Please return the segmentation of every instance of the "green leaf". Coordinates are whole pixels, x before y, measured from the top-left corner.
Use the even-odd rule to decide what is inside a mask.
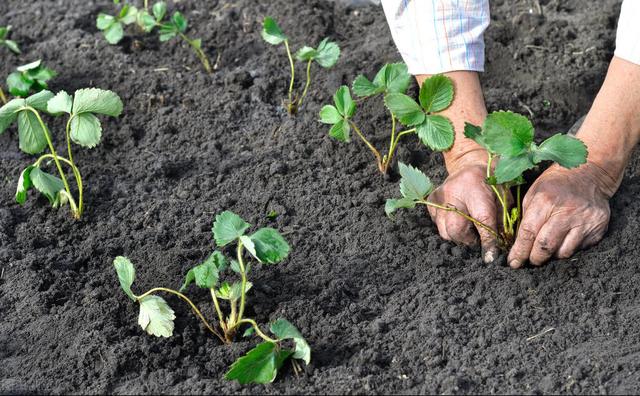
[[[159,36],[159,40],[162,42],[165,42],[177,36],[177,33],[173,31],[163,31],[162,26],[161,28],[161,32]]]
[[[164,17],[166,15],[167,7],[166,3],[164,1],[160,1],[155,3],[152,7],[152,11],[155,18],[157,22],[160,22]]]
[[[350,118],[354,113],[356,108],[356,104],[352,99],[351,95],[347,86],[344,85],[339,88],[334,96],[334,100],[335,106],[339,113],[346,118]]]
[[[30,89],[33,84],[33,80],[19,72],[13,72],[7,77],[6,81],[8,89],[11,95],[18,97],[24,97],[28,96]]]
[[[156,19],[152,16],[146,11],[142,11],[138,14],[137,21],[138,25],[146,32],[148,33],[152,31],[156,25]]]
[[[188,23],[185,17],[178,11],[176,11],[172,16],[172,21],[176,27],[178,31],[182,33],[186,32],[188,24]]]
[[[385,64],[373,79],[373,84],[377,86],[382,86],[387,94],[392,93],[405,93],[411,81],[412,76],[408,72],[406,64],[402,63],[395,63],[391,64]]]
[[[421,107],[409,96],[399,93],[388,93],[384,99],[386,107],[398,118],[401,123],[407,126],[415,126],[423,123],[425,119],[425,115]]]
[[[4,38],[7,37],[8,33],[10,30],[11,26],[3,27],[5,26],[0,26],[0,40],[6,39]]]
[[[229,268],[234,272],[238,274],[239,274],[243,271],[240,270],[239,263],[235,260],[231,260],[231,262]],[[248,262],[245,266],[245,273],[247,273],[249,272],[248,265],[249,267]]]
[[[249,236],[245,235],[241,235],[239,239],[245,248],[252,256],[256,257],[257,254],[255,249],[255,245],[254,243]]]
[[[36,190],[37,190],[45,196],[53,207],[58,207],[60,204],[60,197],[59,192],[65,188],[61,179],[55,176],[49,174],[43,171],[40,168],[36,167],[30,171],[30,178]]]
[[[216,216],[212,230],[216,244],[221,247],[226,245],[234,241],[244,234],[246,230],[250,227],[250,224],[246,222],[236,214],[230,211],[224,211]]]
[[[220,287],[216,292],[216,296],[223,300],[227,300],[236,301],[240,299],[242,294],[242,282],[237,282],[230,284],[227,282],[223,282]],[[251,289],[253,285],[250,281],[246,283],[245,293]]]
[[[54,70],[44,67],[39,67],[27,72],[28,76],[40,84],[44,88],[48,87],[47,86],[46,82],[55,77],[58,74]]]
[[[0,135],[16,120],[18,116],[18,112],[26,103],[24,99],[12,99],[6,104],[0,108]]]
[[[104,31],[104,36],[108,43],[113,45],[117,44],[121,41],[124,36],[124,31],[123,27],[121,23],[116,21],[105,30]]]
[[[129,259],[123,256],[119,256],[114,259],[113,264],[116,270],[121,287],[125,293],[131,300],[136,301],[136,297],[131,290],[131,287],[135,279],[135,270],[133,265]]]
[[[534,129],[530,121],[524,116],[510,112],[499,111],[489,114],[484,123],[483,131],[484,139],[488,148],[493,152],[504,156],[515,157],[527,150],[533,141],[534,133]]]
[[[80,145],[87,148],[92,148],[98,145],[101,139],[102,131],[101,125],[99,119],[91,113],[82,113],[78,114],[74,114],[70,123],[70,134],[71,140]]]
[[[43,151],[47,146],[47,141],[45,136],[45,132],[42,128],[35,114],[28,110],[23,110],[18,113],[18,122],[19,146],[22,151],[29,154],[37,154]]]
[[[320,118],[320,122],[327,124],[335,124],[342,120],[343,118],[339,111],[334,106],[330,105],[325,105],[321,110],[319,114]]]
[[[511,181],[521,176],[523,172],[536,166],[533,162],[529,153],[524,153],[515,157],[501,156],[495,169],[494,175],[495,175],[497,184],[503,184]]]
[[[248,327],[244,332],[242,336],[244,338],[249,337],[255,333],[255,329],[252,327]]]
[[[107,115],[116,117],[120,115],[123,109],[123,104],[119,96],[115,93],[111,91],[95,88],[89,88],[85,89],[80,89],[75,92],[73,106],[73,114],[78,114],[88,112]]]
[[[442,111],[449,107],[453,99],[454,93],[454,88],[451,79],[443,75],[434,75],[423,82],[419,96],[420,102],[424,110],[430,113]]]
[[[261,32],[262,37],[267,43],[274,45],[278,45],[287,39],[287,38],[273,18],[269,17],[265,17],[263,24],[263,28]]]
[[[43,90],[28,97],[25,101],[26,105],[30,106],[40,111],[47,111],[48,101],[52,99],[54,95],[51,91]]]
[[[20,204],[24,204],[26,202],[28,190],[33,186],[33,184],[30,178],[30,174],[32,169],[34,169],[34,166],[29,166],[23,170],[19,178],[17,189],[15,197],[16,202]]]
[[[339,121],[333,125],[329,132],[329,136],[339,141],[344,142],[350,142],[350,127],[349,122],[343,119]]]
[[[106,30],[112,26],[116,21],[116,18],[110,15],[105,14],[103,13],[99,13],[96,20],[96,27],[100,30]]]
[[[225,379],[230,380],[236,380],[241,384],[255,383],[262,384],[273,382],[277,375],[278,371],[284,362],[293,352],[288,350],[281,350],[275,343],[267,342],[263,342],[233,363],[230,369],[225,375]]]
[[[173,334],[175,316],[174,312],[169,306],[163,298],[154,295],[150,295],[139,299],[140,307],[140,311],[138,321],[139,325],[149,334],[159,337],[169,337]]]
[[[379,94],[385,91],[385,87],[376,85],[370,81],[363,75],[358,75],[354,81],[352,85],[352,89],[354,94],[359,97],[368,97]]]
[[[473,140],[480,145],[486,149],[486,144],[484,140],[484,136],[483,136],[481,127],[474,125],[465,121],[464,135],[468,138]]]
[[[443,151],[448,149],[453,145],[455,135],[453,126],[448,118],[440,115],[427,115],[424,122],[416,127],[416,131],[423,144],[435,151]]]
[[[398,199],[387,199],[385,206],[385,211],[386,215],[390,217],[396,210],[402,208],[406,208],[411,209],[415,207],[416,203],[414,200],[406,198],[402,198]]]
[[[566,168],[573,168],[585,163],[588,154],[586,145],[580,140],[572,136],[560,134],[556,134],[546,140],[533,150],[533,161],[536,163],[547,160],[553,161]]]
[[[339,58],[340,54],[340,49],[337,43],[329,41],[329,39],[325,37],[320,43],[317,48],[317,55],[315,56],[315,60],[321,67],[326,68],[330,68],[334,66],[337,62]]]
[[[288,339],[292,339],[295,344],[295,349],[292,358],[303,360],[307,365],[310,363],[311,355],[311,350],[308,344],[298,329],[291,323],[284,319],[280,318],[271,324],[270,331],[281,340]]]
[[[218,281],[219,277],[219,272],[224,270],[226,266],[226,259],[223,254],[218,251],[214,251],[203,263],[193,268],[193,273],[195,277],[196,285],[201,288],[209,289],[214,288]]]
[[[21,51],[18,45],[15,41],[11,40],[4,40],[4,45],[8,47],[9,49],[10,50],[16,54],[21,54]]]
[[[66,113],[70,114],[72,110],[72,106],[73,100],[71,96],[65,91],[60,91],[52,98],[47,102],[47,112],[56,115]]]
[[[120,22],[121,22],[126,25],[132,24],[136,21],[138,12],[137,8],[135,6],[125,5],[122,9],[118,18]]]
[[[428,177],[418,169],[406,164],[399,162],[399,171],[401,176],[400,187],[400,192],[404,198],[415,200],[421,200],[430,194],[433,189],[433,185]]]
[[[25,72],[36,69],[37,68],[42,64],[41,60],[37,60],[18,67],[15,69],[19,72]]]
[[[267,227],[260,229],[250,236],[251,239],[255,245],[255,258],[263,263],[274,264],[284,260],[290,252],[290,247],[286,241],[277,230]]]
[[[193,268],[191,268],[187,273],[183,284],[179,290],[181,292],[182,292],[187,289],[188,286],[195,281],[195,273]]]
[[[308,61],[314,59],[318,54],[318,52],[313,48],[306,46],[304,46],[297,51],[295,55],[296,59],[300,61]]]

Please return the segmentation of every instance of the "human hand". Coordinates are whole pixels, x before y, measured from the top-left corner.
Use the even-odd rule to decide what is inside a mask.
[[[512,268],[521,268],[527,261],[539,267],[552,257],[563,258],[571,257],[575,252],[598,243],[607,231],[610,216],[609,200],[616,190],[615,181],[601,168],[593,163],[589,162],[576,169],[568,169],[555,165],[546,170],[533,184],[525,196],[523,203],[523,218],[514,244],[509,253],[508,262]]]
[[[491,228],[497,231],[497,211],[498,205],[495,195],[485,181],[486,177],[487,159],[486,151],[471,151],[458,159],[454,164],[448,163],[449,175],[442,185],[435,190],[429,197],[429,201],[444,205],[450,205],[467,214]],[[457,213],[428,206],[429,214],[438,228],[439,233],[442,238],[471,246],[477,244],[479,235],[482,249],[482,256],[485,263],[491,263],[498,257],[499,253],[496,237],[487,230],[474,224]]]

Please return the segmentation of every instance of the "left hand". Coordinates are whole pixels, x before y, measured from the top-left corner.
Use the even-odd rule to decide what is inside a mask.
[[[536,266],[540,266],[553,257],[562,258],[569,258],[577,251],[598,243],[606,233],[610,217],[609,199],[615,191],[611,178],[597,165],[589,162],[575,169],[567,169],[554,165],[545,171],[533,184],[525,196],[523,203],[523,216],[516,240],[508,255],[508,263],[513,268],[521,268],[527,261]]]

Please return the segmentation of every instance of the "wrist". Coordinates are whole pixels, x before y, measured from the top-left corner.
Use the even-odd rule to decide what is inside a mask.
[[[449,174],[453,174],[461,169],[472,166],[481,166],[486,167],[488,162],[488,154],[486,150],[477,144],[475,146],[457,147],[443,154],[446,169]]]

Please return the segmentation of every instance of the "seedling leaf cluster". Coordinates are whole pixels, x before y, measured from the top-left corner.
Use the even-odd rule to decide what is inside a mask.
[[[353,93],[363,100],[373,98],[380,95],[384,96],[384,103],[390,114],[391,126],[389,147],[386,154],[382,154],[369,140],[353,120],[356,110],[356,105],[347,86],[341,86],[334,96],[334,105],[325,105],[320,112],[320,122],[331,125],[329,135],[338,141],[349,142],[352,129],[374,155],[380,173],[386,174],[391,164],[400,139],[407,135],[416,134],[423,144],[435,151],[444,151],[452,146],[454,138],[453,126],[448,118],[437,113],[447,109],[452,104],[454,93],[453,84],[447,76],[435,75],[424,81],[419,94],[419,103],[406,94],[411,78],[404,63],[385,64],[378,72],[372,81],[362,75],[357,76],[352,85]],[[398,131],[398,123],[409,129]]]
[[[495,194],[501,208],[502,218],[502,230],[496,230],[460,211],[450,204],[427,201],[434,187],[427,176],[417,169],[401,163],[399,167],[401,176],[400,189],[402,199],[388,199],[385,206],[386,213],[390,216],[399,208],[413,208],[417,205],[422,204],[457,213],[490,232],[504,249],[509,248],[513,242],[522,216],[521,198],[521,187],[525,182],[523,173],[544,161],[552,161],[565,168],[574,168],[586,163],[587,149],[584,143],[573,136],[557,134],[545,140],[538,146],[534,141],[534,127],[525,116],[506,111],[497,111],[488,115],[482,127],[466,123],[464,132],[465,136],[481,145],[488,152],[488,161],[486,171],[486,182]],[[510,205],[509,194],[514,187],[516,192],[515,206]]]
[[[28,64],[17,67],[16,70],[7,77],[6,81],[9,93],[14,96],[25,98],[32,92],[39,92],[48,88],[48,81],[56,76],[56,72],[44,66],[41,60],[37,60]]]
[[[306,82],[301,95],[294,94],[295,78],[295,70],[294,57],[291,52],[288,38],[283,32],[275,20],[270,17],[265,17],[263,24],[263,28],[261,34],[264,40],[268,43],[275,46],[284,44],[288,58],[290,67],[290,77],[288,93],[288,98],[285,103],[285,107],[289,114],[295,114],[301,106],[311,84],[311,66],[314,61],[323,68],[328,69],[333,67],[338,61],[340,54],[340,49],[337,43],[330,41],[326,37],[314,48],[305,45],[295,53],[295,59],[299,61],[306,62]]]
[[[96,115],[119,116],[122,111],[123,105],[118,95],[110,91],[94,88],[77,90],[73,96],[61,91],[54,95],[51,91],[44,90],[25,98],[15,98],[0,108],[0,134],[17,121],[19,144],[19,149],[28,154],[41,154],[35,162],[24,169],[20,174],[15,199],[20,205],[25,203],[29,190],[33,187],[48,199],[52,207],[56,208],[68,203],[74,219],[80,218],[84,209],[83,196],[84,187],[80,172],[73,158],[72,142],[86,148],[92,148],[99,144],[102,134],[102,125]],[[60,156],[55,149],[54,136],[44,122],[41,113],[57,116],[65,114],[68,118],[64,135],[67,148],[67,157]],[[77,199],[73,194],[63,165],[71,170],[77,186]],[[58,176],[43,170],[53,162]],[[48,153],[42,154],[47,149]]]
[[[209,74],[213,71],[208,57],[202,48],[202,42],[200,38],[193,39],[188,37],[186,33],[188,26],[188,21],[179,11],[175,11],[169,18],[168,15],[166,2],[162,1],[156,2],[151,8],[151,12],[149,12],[146,0],[144,9],[139,9],[132,5],[127,3],[123,3],[118,13],[114,15],[109,15],[104,13],[100,13],[97,18],[96,23],[97,28],[102,31],[107,41],[111,44],[118,44],[124,36],[124,30],[125,26],[135,24],[145,33],[150,33],[157,28],[159,35],[159,40],[162,42],[168,41],[175,37],[179,37],[187,43],[201,62],[204,68]]]
[[[117,257],[113,262],[123,291],[131,300],[139,303],[140,309],[138,323],[148,334],[160,337],[169,337],[173,334],[175,313],[163,298],[155,294],[161,292],[174,295],[185,301],[202,321],[208,330],[226,344],[231,343],[242,326],[248,326],[242,336],[257,335],[263,341],[232,365],[224,378],[242,383],[271,383],[286,360],[291,359],[295,372],[302,370],[296,360],[310,364],[311,349],[299,330],[287,320],[280,318],[271,323],[269,328],[274,337],[263,332],[256,322],[245,316],[247,293],[254,286],[248,279],[252,266],[245,258],[251,257],[258,263],[266,266],[278,263],[286,259],[290,251],[290,246],[278,231],[270,227],[261,228],[251,234],[246,234],[251,225],[233,212],[225,211],[216,216],[212,230],[216,246],[221,249],[235,244],[235,259],[229,259],[219,250],[214,251],[205,261],[189,270],[180,289],[176,290],[162,287],[156,287],[140,295],[134,294],[131,288],[135,278],[135,266],[125,257]],[[194,283],[198,287],[209,291],[219,324],[213,326],[184,292]],[[240,279],[233,281],[226,278],[233,274]],[[291,349],[284,343],[290,339],[294,345]]]
[[[12,40],[8,38],[11,30],[11,25],[4,27],[0,25],[0,47],[6,47],[12,52],[20,55],[21,51],[16,41]]]

